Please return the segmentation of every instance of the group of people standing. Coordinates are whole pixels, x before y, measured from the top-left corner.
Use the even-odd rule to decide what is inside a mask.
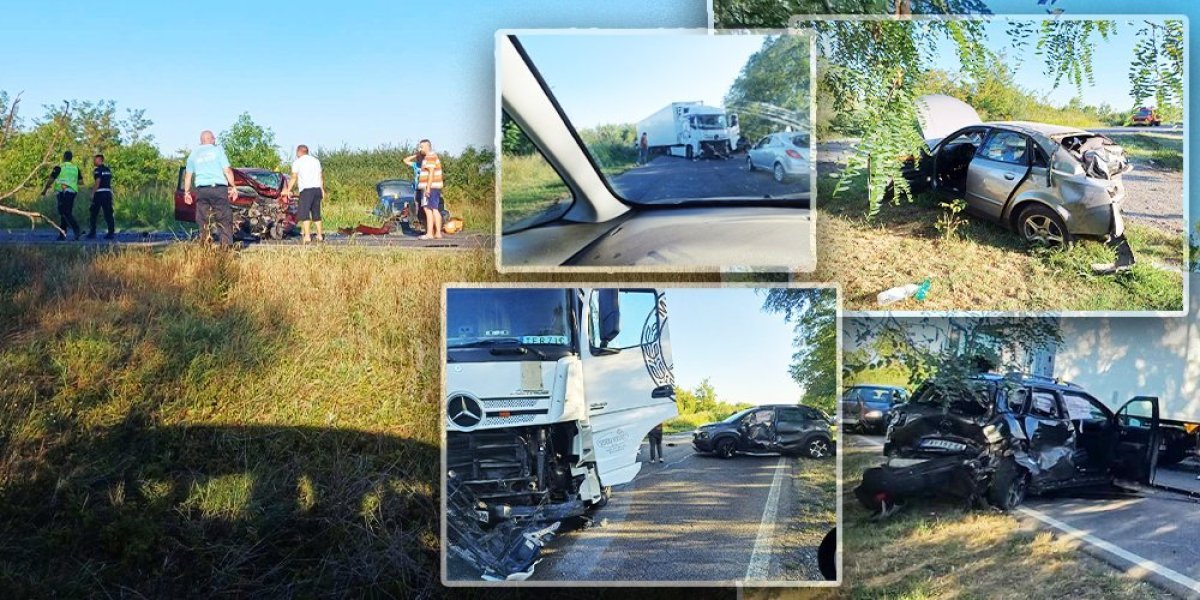
[[[65,151],[61,163],[54,167],[40,193],[43,197],[53,185],[56,193],[57,210],[60,221],[60,233],[58,237],[60,241],[67,239],[65,232],[69,230],[74,234],[74,239],[79,240],[84,237],[79,224],[74,216],[75,199],[84,180],[82,169],[73,163],[73,152]],[[113,212],[112,171],[105,163],[105,155],[97,153],[93,158],[93,187],[90,210],[90,228],[86,238],[95,239],[97,232],[97,219],[102,212],[108,229],[104,238],[110,240],[115,237],[115,222]]]
[[[182,184],[183,202],[195,207],[195,217],[203,241],[208,239],[211,225],[221,246],[230,246],[233,241],[234,224],[232,204],[238,196],[234,173],[224,149],[218,145],[213,131],[205,130],[200,134],[200,145],[187,156]],[[295,188],[297,200],[296,222],[301,226],[302,243],[311,243],[314,226],[316,241],[325,241],[320,207],[326,195],[320,160],[311,155],[308,146],[301,144],[296,149],[290,177],[281,193],[284,198],[291,198]],[[403,160],[413,170],[416,199],[425,216],[426,232],[420,239],[439,239],[443,238],[442,205],[443,172],[441,160],[433,150],[430,140],[422,139],[416,152]],[[81,229],[73,214],[75,199],[84,180],[82,170],[73,163],[72,152],[66,151],[62,162],[53,169],[41,192],[43,196],[52,185],[56,191],[57,209],[63,232],[71,230],[76,240],[84,238]],[[115,223],[113,213],[112,170],[106,165],[102,153],[94,156],[93,183],[89,239],[95,239],[98,216],[103,213],[108,229],[105,239],[115,238]],[[66,240],[65,233],[60,233],[59,240]]]
[[[195,217],[203,239],[207,238],[209,222],[215,228],[219,244],[224,247],[233,244],[233,221],[232,202],[236,201],[238,195],[234,174],[224,149],[217,144],[213,132],[206,130],[201,133],[199,146],[188,155],[183,182],[183,203],[195,206]],[[306,244],[312,241],[312,229],[315,224],[317,242],[324,240],[321,212],[321,204],[325,194],[322,168],[319,160],[310,154],[307,145],[300,144],[296,149],[290,177],[281,193],[284,198],[291,198],[293,187],[298,189],[296,221],[301,225],[302,242]],[[191,194],[194,182],[195,194]]]

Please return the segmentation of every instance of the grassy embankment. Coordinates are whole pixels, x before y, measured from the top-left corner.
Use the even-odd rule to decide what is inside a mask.
[[[411,171],[401,160],[410,153],[405,148],[385,147],[371,150],[320,150],[314,153],[322,160],[328,198],[323,201],[323,221],[329,230],[365,223],[375,225],[379,221],[371,212],[378,203],[375,186],[378,181],[391,178],[411,178]],[[444,196],[451,214],[464,218],[467,232],[491,233],[494,228],[494,181],[491,153],[469,149],[456,155],[442,154],[446,180]],[[130,190],[117,186],[114,207],[118,231],[173,231],[185,235],[194,229],[193,224],[175,221],[173,200],[176,182],[174,178],[137,190]],[[56,203],[53,194],[37,198],[37,189],[20,194],[12,205],[29,210],[35,210],[57,221]],[[76,199],[74,215],[83,228],[87,230],[91,188],[84,185]],[[29,227],[28,219],[11,215],[0,215],[0,229]],[[101,218],[99,228],[102,233],[105,227]],[[120,172],[115,176],[119,184]],[[84,181],[91,181],[88,173]],[[49,231],[48,226],[39,225]]]
[[[1113,261],[1113,251],[1098,241],[1081,241],[1065,251],[1027,248],[1015,233],[993,224],[965,216],[955,236],[945,236],[934,226],[944,211],[932,197],[924,196],[912,202],[885,206],[874,220],[865,219],[865,187],[859,186],[833,196],[835,181],[825,164],[818,180],[821,223],[818,229],[819,260],[816,278],[841,282],[844,307],[849,310],[874,310],[876,294],[891,287],[932,279],[932,287],[924,303],[909,299],[888,307],[897,310],[995,310],[1010,311],[1075,310],[1084,311],[1179,310],[1182,306],[1182,274],[1158,267],[1154,263],[1181,268],[1187,252],[1187,240],[1152,227],[1128,223],[1127,236],[1139,262],[1129,272],[1112,275],[1094,275],[1090,265]]]

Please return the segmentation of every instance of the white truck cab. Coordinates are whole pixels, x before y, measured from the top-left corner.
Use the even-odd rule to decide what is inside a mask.
[[[449,288],[446,293],[446,494],[448,526],[460,548],[475,548],[472,560],[479,563],[478,540],[502,523],[521,523],[528,529],[580,515],[606,501],[609,486],[630,482],[639,471],[638,453],[641,441],[653,427],[677,415],[664,293],[648,289],[511,288]]]
[[[638,132],[647,134],[648,146],[653,150],[690,159],[702,156],[727,156],[737,148],[741,132],[737,114],[726,112],[723,108],[708,106],[698,101],[672,103],[637,123]]]

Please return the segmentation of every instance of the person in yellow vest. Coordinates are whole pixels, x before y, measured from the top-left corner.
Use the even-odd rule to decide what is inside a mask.
[[[442,214],[441,216],[443,177],[442,166],[439,156],[434,153],[430,140],[424,139],[419,142],[419,153],[422,157],[420,170],[417,183],[418,191],[422,194],[421,201],[426,217],[427,231],[418,239],[439,239],[443,238],[442,229]]]
[[[71,229],[75,236],[75,240],[80,240],[82,236],[80,227],[73,214],[75,199],[83,180],[82,171],[72,162],[73,154],[70,150],[63,153],[63,162],[53,169],[41,192],[43,197],[52,184],[56,192],[57,208],[60,219],[61,230]],[[65,240],[66,236],[61,232],[58,237],[60,241]]]

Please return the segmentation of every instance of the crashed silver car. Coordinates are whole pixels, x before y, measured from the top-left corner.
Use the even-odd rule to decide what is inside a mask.
[[[1074,128],[1034,122],[983,122],[974,108],[962,101],[946,95],[929,95],[917,99],[918,119],[929,151],[908,165],[904,174],[914,192],[931,191],[950,198],[965,200],[968,212],[1011,228],[1032,244],[1055,246],[1068,244],[1076,237],[1100,238],[1118,247],[1119,259],[1133,260],[1123,237],[1125,227],[1120,209],[1126,193],[1120,176],[1132,170],[1123,149],[1107,136]]]

